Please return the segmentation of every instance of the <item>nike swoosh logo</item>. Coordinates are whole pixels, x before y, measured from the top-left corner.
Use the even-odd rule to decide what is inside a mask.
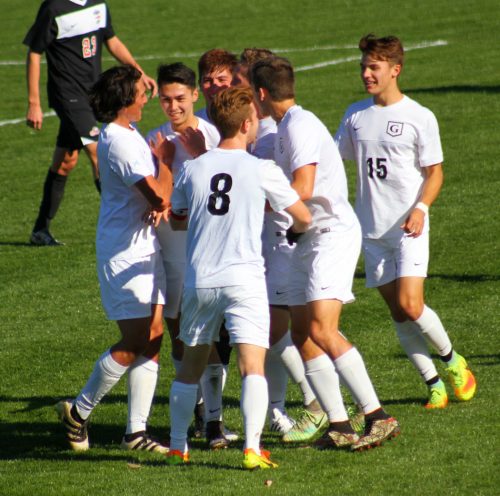
[[[321,290],[325,290],[329,288],[331,286],[327,286],[325,287],[321,287]]]
[[[354,132],[355,131],[359,131],[357,130],[361,129],[361,125],[360,127],[353,127]]]
[[[209,409],[209,413],[214,413],[220,411],[220,408],[219,408],[212,410],[213,409]]]
[[[276,291],[276,293],[275,291],[276,295],[281,295],[286,293],[288,291]]]

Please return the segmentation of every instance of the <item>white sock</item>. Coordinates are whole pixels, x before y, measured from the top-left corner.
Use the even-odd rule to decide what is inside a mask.
[[[452,351],[452,344],[437,314],[430,308],[424,305],[424,309],[419,318],[414,321],[415,324],[440,355],[444,356],[448,354]]]
[[[279,356],[277,356],[271,352],[266,353],[265,370],[265,374],[268,386],[269,403],[268,410],[269,418],[272,419],[272,411],[276,408],[282,412],[285,412],[285,405],[286,391],[288,383],[288,374]]]
[[[290,330],[277,342],[269,350],[274,354],[279,355],[292,381],[298,385],[302,392],[304,399],[304,404],[309,405],[315,398],[314,393],[306,378],[304,365],[300,355],[292,340]]]
[[[222,379],[222,391],[224,391],[226,384],[228,375],[229,365],[230,364],[223,364]]]
[[[172,355],[171,357],[172,363],[174,367],[176,374],[177,375],[180,369],[182,362],[182,360],[175,359]]]
[[[76,399],[75,403],[78,413],[83,420],[87,419],[95,407],[120,379],[124,373],[128,370],[128,366],[123,366],[117,363],[112,357],[108,349],[97,361],[91,374],[86,384]]]
[[[156,362],[144,356],[140,356],[136,360],[129,368],[128,373],[128,417],[126,430],[126,434],[130,434],[141,431],[145,431],[156,387],[159,366]]]
[[[345,353],[333,361],[338,373],[341,377],[344,383],[349,389],[353,397],[365,414],[369,413],[381,407],[376,393],[369,377],[362,358],[357,349],[353,347]]]
[[[200,380],[200,384],[205,405],[205,422],[221,420],[222,412],[222,389],[224,366],[220,364],[208,364]]]
[[[313,359],[305,362],[305,374],[317,399],[323,410],[327,415],[330,422],[338,422],[348,420],[348,416],[345,408],[340,390],[339,377],[331,360],[325,353]]]
[[[169,399],[171,428],[170,446],[170,450],[177,450],[183,453],[188,452],[187,437],[187,433],[193,414],[194,407],[196,403],[198,384],[185,384],[180,382],[174,381],[171,386]]]
[[[240,406],[243,416],[245,439],[244,449],[252,448],[258,454],[260,454],[260,438],[265,423],[268,401],[267,383],[265,377],[256,374],[243,377],[242,382],[242,388]]]
[[[429,352],[426,340],[418,327],[411,321],[407,320],[404,322],[393,321],[401,346],[414,366],[421,375],[425,382],[437,376],[438,374]]]

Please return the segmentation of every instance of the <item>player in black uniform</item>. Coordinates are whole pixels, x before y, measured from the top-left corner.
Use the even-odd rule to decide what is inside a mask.
[[[156,93],[156,82],[144,73],[127,48],[116,36],[112,27],[109,10],[104,0],[45,0],[40,7],[35,22],[24,39],[24,44],[28,45],[27,68],[28,98],[27,125],[35,129],[41,129],[43,118],[39,90],[41,55],[45,52],[48,66],[48,81],[47,86],[49,106],[54,109],[61,122],[51,165],[45,181],[42,200],[30,240],[33,245],[53,246],[62,244],[49,233],[49,225],[56,213],[62,200],[67,177],[77,163],[80,150],[84,149],[92,164],[96,188],[100,190],[96,149],[99,130],[88,101],[88,91],[101,73],[101,60],[103,44],[120,63],[133,65],[141,71],[147,87]]]

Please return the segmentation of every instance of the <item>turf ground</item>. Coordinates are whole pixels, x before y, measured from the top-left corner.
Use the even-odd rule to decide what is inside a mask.
[[[432,211],[431,263],[426,295],[428,303],[438,311],[459,352],[465,354],[478,379],[478,395],[468,404],[452,401],[446,411],[428,412],[421,407],[426,391],[396,342],[386,310],[375,290],[365,290],[361,267],[355,281],[356,303],[346,307],[341,328],[360,349],[384,405],[402,424],[402,435],[383,448],[359,454],[283,448],[276,437],[266,433],[263,440],[281,466],[273,472],[245,473],[239,469],[240,448],[212,454],[193,445],[191,468],[166,467],[160,458],[146,454],[130,455],[118,449],[126,418],[126,385],[121,382],[94,412],[91,429],[92,451],[81,455],[67,451],[52,405],[58,400],[78,393],[99,354],[118,337],[114,324],[105,320],[100,304],[94,261],[94,236],[99,203],[85,158],[72,175],[63,204],[51,230],[67,245],[56,249],[33,248],[27,245],[56,133],[57,119],[47,116],[42,132],[35,133],[22,124],[26,105],[22,39],[34,18],[39,1],[0,0],[3,21],[0,33],[0,195],[0,322],[2,345],[0,352],[0,494],[11,495],[217,494],[412,494],[487,495],[500,493],[498,428],[499,314],[498,146],[499,84],[497,64],[499,6],[497,0],[428,0],[387,3],[379,0],[262,1],[240,2],[236,0],[109,2],[116,31],[151,75],[160,62],[181,60],[194,67],[200,53],[218,45],[238,52],[247,45],[279,49],[301,70],[297,75],[297,101],[317,114],[334,132],[347,105],[364,97],[358,74],[356,43],[365,32],[400,35],[409,51],[400,84],[406,93],[434,111],[440,123],[445,159],[445,187]],[[173,371],[165,342],[159,385],[150,423],[152,432],[165,437],[168,427],[168,391]],[[227,425],[240,431],[239,382],[234,366],[225,393]],[[157,102],[150,102],[140,126],[144,132],[162,120]],[[294,386],[289,389],[290,413],[297,413],[301,402]],[[264,487],[264,479],[272,479],[272,486]],[[347,169],[352,184],[353,167]]]

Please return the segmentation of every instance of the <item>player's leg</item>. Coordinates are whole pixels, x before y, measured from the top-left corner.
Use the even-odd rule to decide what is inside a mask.
[[[97,143],[91,142],[84,146],[84,150],[89,160],[91,165],[94,182],[96,188],[99,193],[101,192],[101,186],[100,182],[98,165],[97,150]]]
[[[147,434],[147,421],[149,416],[157,382],[159,354],[163,335],[163,305],[153,305],[148,346],[143,354],[137,358],[129,368],[128,373],[128,416],[126,432],[121,445],[124,449],[152,451],[160,453],[165,453],[169,450]]]

